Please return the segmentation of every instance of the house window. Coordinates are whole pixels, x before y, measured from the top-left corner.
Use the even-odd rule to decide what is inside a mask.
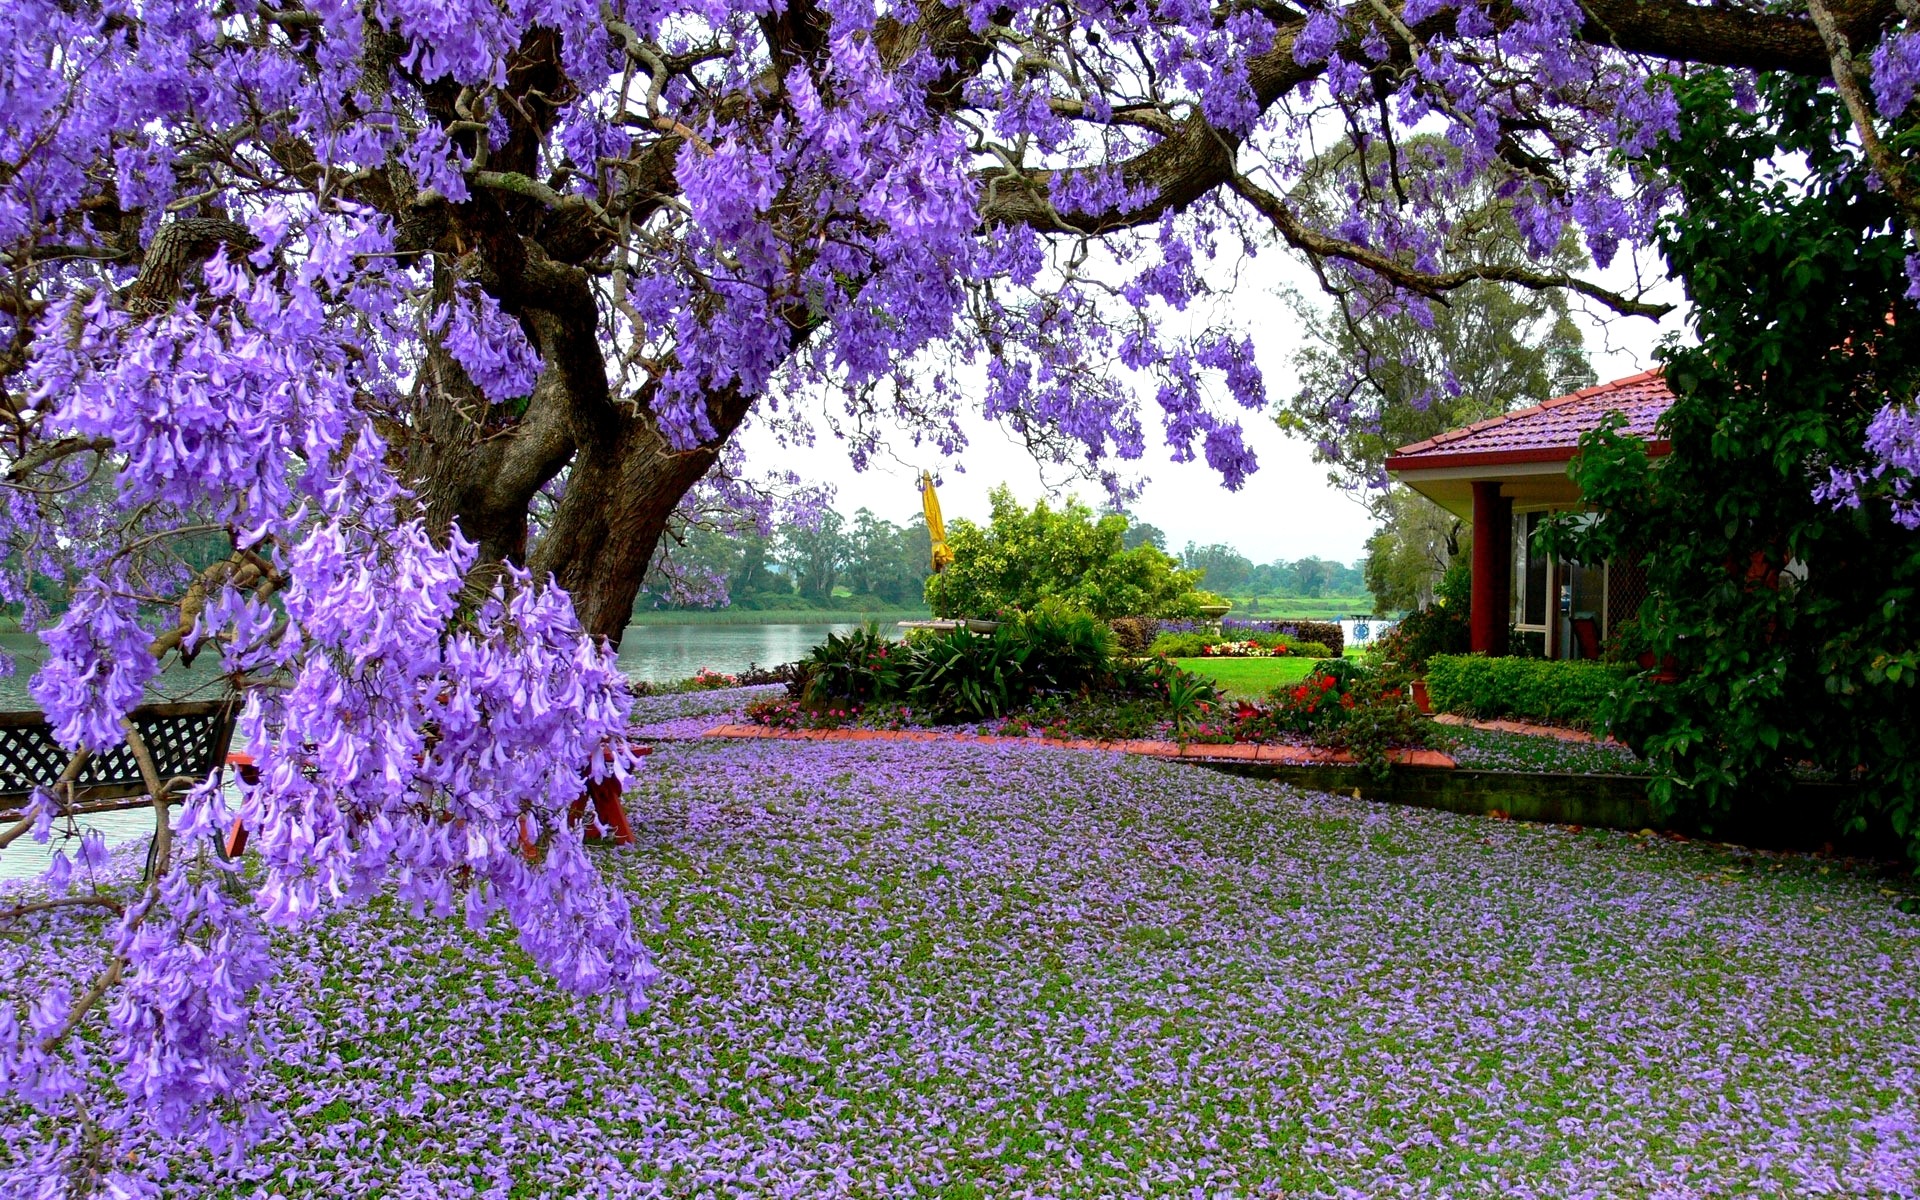
[[[1533,549],[1533,537],[1546,513],[1539,511],[1515,512],[1513,541],[1514,553],[1514,627],[1523,632],[1546,632],[1550,611],[1548,591],[1551,577],[1549,556]]]

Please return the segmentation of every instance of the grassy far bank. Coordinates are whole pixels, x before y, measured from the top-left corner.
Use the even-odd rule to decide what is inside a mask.
[[[1148,760],[976,745],[692,743],[659,748],[627,796],[642,845],[600,859],[625,881],[664,972],[649,1010],[611,1026],[531,972],[499,920],[483,934],[387,908],[354,911],[274,937],[283,972],[266,1014],[278,1044],[259,1096],[286,1120],[236,1177],[158,1142],[136,1160],[169,1194],[227,1196],[715,1195],[990,1197],[1453,1195],[1906,1195],[1920,1180],[1912,1110],[1920,1061],[1920,924],[1893,911],[1882,879],[1818,862],[1334,800]]]
[[[630,626],[814,624],[828,624],[878,622],[884,629],[901,620],[924,620],[930,617],[928,610],[907,608],[868,611],[820,609],[757,610],[727,608],[712,610],[655,610],[635,611]]]
[[[1233,606],[1227,617],[1249,620],[1330,619],[1345,617],[1367,618],[1373,611],[1375,600],[1369,595],[1302,598],[1228,596]]]

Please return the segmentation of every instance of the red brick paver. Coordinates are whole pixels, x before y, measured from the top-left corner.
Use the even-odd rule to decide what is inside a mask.
[[[1470,718],[1452,713],[1438,713],[1431,718],[1442,725],[1469,727],[1477,729],[1547,737],[1570,743],[1589,743],[1600,742],[1617,745],[1622,744],[1611,738],[1597,738],[1590,732],[1564,727],[1507,719],[1486,720]]]
[[[700,735],[707,738],[750,738],[815,741],[948,741],[971,744],[1043,746],[1048,748],[1103,751],[1153,757],[1250,761],[1287,765],[1351,764],[1356,760],[1347,752],[1309,747],[1239,743],[1180,743],[1158,740],[1101,741],[1080,739],[1073,740],[918,730],[897,731],[845,729],[805,730],[781,730],[750,724],[722,724]],[[1392,762],[1422,767],[1450,769],[1457,765],[1450,756],[1430,750],[1392,750],[1387,753]]]

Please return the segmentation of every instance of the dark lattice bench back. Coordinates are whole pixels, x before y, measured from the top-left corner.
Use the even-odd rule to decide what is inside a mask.
[[[152,754],[162,782],[182,776],[200,780],[222,767],[233,730],[234,705],[226,700],[145,705],[135,709],[128,716]],[[33,788],[55,784],[72,756],[54,740],[51,726],[39,711],[0,712],[0,812],[22,808]],[[148,789],[132,750],[123,742],[108,753],[93,755],[84,766],[75,787],[75,802],[88,804],[146,796]]]

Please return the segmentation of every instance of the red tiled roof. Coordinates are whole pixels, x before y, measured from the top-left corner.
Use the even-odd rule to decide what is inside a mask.
[[[1624,434],[1649,439],[1649,453],[1662,456],[1671,449],[1667,441],[1652,440],[1657,419],[1669,408],[1674,399],[1657,369],[1568,394],[1402,447],[1389,456],[1385,466],[1390,470],[1422,469],[1571,460],[1577,453],[1579,436],[1598,425],[1608,413],[1617,411],[1626,415]]]

